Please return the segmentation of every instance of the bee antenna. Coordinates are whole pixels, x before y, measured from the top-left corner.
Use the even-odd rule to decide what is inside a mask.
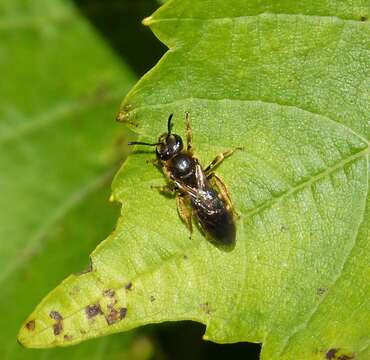
[[[128,145],[140,145],[155,146],[159,145],[159,143],[152,143],[154,144],[142,142],[136,141],[131,141],[133,142],[129,142]]]
[[[167,123],[168,129],[168,134],[171,134],[172,123],[171,122],[173,115],[173,114],[172,112],[169,116],[168,121],[168,125]]]

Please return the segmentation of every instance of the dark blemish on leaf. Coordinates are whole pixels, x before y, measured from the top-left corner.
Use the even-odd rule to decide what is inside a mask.
[[[119,312],[120,316],[120,320],[124,319],[126,317],[127,313],[127,308],[123,307],[119,309],[121,310]]]
[[[73,339],[74,338],[70,335],[64,335],[64,340],[69,341]]]
[[[317,289],[317,295],[321,296],[327,292],[327,289],[323,287],[321,287]]]
[[[288,228],[284,225],[281,225],[280,230],[282,232],[288,231],[287,230]]]
[[[58,335],[62,332],[63,328],[63,326],[62,321],[58,321],[57,323],[53,325],[53,329],[54,335]]]
[[[188,259],[188,256],[187,255],[183,255],[183,259],[186,260]]]
[[[359,18],[361,19],[359,20],[363,22],[368,20],[368,17],[366,16],[362,16]]]
[[[117,322],[118,321],[120,316],[118,311],[113,308],[111,308],[110,312],[105,317],[108,324],[109,325],[111,325]]]
[[[88,305],[85,309],[86,314],[89,319],[90,319],[100,314],[104,314],[103,313],[101,309],[99,304],[91,304],[93,305]]]
[[[113,309],[115,305],[115,303],[116,305],[118,301],[116,300],[118,299],[114,299],[113,302],[112,302],[108,304],[107,305],[108,309]]]
[[[200,305],[200,306],[204,312],[208,315],[212,312],[215,311],[211,309],[208,302],[206,302],[201,304]]]
[[[86,331],[81,329],[80,332],[83,336],[84,335],[86,334]]]
[[[26,326],[27,330],[32,331],[35,329],[35,320],[29,320],[31,321],[27,322],[25,326]]]
[[[124,122],[128,120],[128,114],[132,109],[132,105],[128,104],[125,104],[118,113],[116,117],[116,121],[119,122]]]
[[[119,111],[116,117],[116,121],[119,122],[124,122],[126,115],[127,114],[123,111]]]
[[[126,317],[127,312],[127,308],[124,307],[119,310],[120,311],[115,310],[117,309],[111,308],[109,314],[105,316],[108,325],[111,325],[122,319]]]
[[[126,290],[131,290],[132,288],[132,282],[130,282],[126,284],[125,287]]]
[[[63,328],[63,321],[62,323],[63,318],[61,314],[57,311],[54,310],[49,313],[49,316],[57,322],[54,324],[53,325],[53,329],[54,335],[58,335],[62,332]]]
[[[112,289],[108,289],[104,291],[103,290],[103,295],[111,298],[115,296],[115,291]]]
[[[157,299],[152,295],[151,297],[150,295],[150,301],[153,302]]]
[[[338,360],[350,360],[355,358],[355,356],[353,355],[342,355],[338,357]]]
[[[328,350],[326,354],[326,359],[329,360],[334,359],[336,354],[338,351],[338,349],[333,348],[329,350]]]
[[[55,311],[51,311],[49,315],[52,319],[59,321],[62,321],[63,319],[63,318],[59,312]]]

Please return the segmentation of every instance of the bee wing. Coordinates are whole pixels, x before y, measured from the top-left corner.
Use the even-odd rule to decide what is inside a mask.
[[[215,213],[212,203],[209,198],[209,194],[207,191],[200,189],[194,188],[180,181],[175,181],[176,186],[183,192],[187,194],[192,199],[193,199],[197,207],[202,209],[207,213],[211,215],[211,214]]]
[[[181,181],[176,180],[174,181],[177,187],[182,191],[187,194],[192,198],[195,199],[198,197],[198,193],[197,189],[195,189],[190,186],[186,184]]]
[[[202,190],[206,190],[206,189],[208,186],[209,185],[207,177],[205,175],[203,170],[199,164],[197,164],[196,167],[195,171],[195,175],[197,183],[197,189]]]

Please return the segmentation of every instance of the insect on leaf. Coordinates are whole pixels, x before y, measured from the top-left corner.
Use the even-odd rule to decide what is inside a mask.
[[[206,324],[205,338],[220,343],[244,341],[263,342],[261,359],[325,359],[331,356],[364,359],[369,356],[368,339],[370,321],[368,309],[369,204],[368,197],[369,112],[369,8],[361,1],[343,2],[233,1],[233,5],[221,0],[190,1],[170,0],[145,22],[170,49],[156,67],[143,77],[124,101],[119,118],[136,129],[141,141],[153,142],[164,132],[168,115],[174,113],[174,132],[184,136],[184,111],[190,111],[196,153],[204,166],[220,151],[240,146],[245,148],[222,163],[216,171],[226,184],[239,217],[237,224],[236,247],[231,251],[225,252],[209,243],[196,228],[192,239],[177,213],[175,201],[151,189],[151,185],[162,185],[166,182],[159,170],[145,162],[155,157],[151,149],[132,153],[114,179],[112,196],[122,204],[122,213],[115,230],[92,254],[92,270],[86,274],[70,276],[43,300],[28,319],[36,323],[33,335],[23,326],[19,338],[28,347],[43,347],[75,343],[88,338],[131,329],[149,323],[190,319]],[[63,315],[63,331],[71,335],[73,340],[67,341],[53,331],[57,321],[48,316],[54,309]],[[89,309],[99,307],[92,320]]]

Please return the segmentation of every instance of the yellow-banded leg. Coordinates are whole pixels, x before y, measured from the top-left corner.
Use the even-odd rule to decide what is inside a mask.
[[[229,150],[223,152],[217,155],[213,160],[204,170],[205,174],[207,175],[226,158],[230,156],[237,150],[243,150],[243,148],[241,147],[236,147],[236,148]]]
[[[148,164],[152,164],[157,167],[160,167],[161,165],[160,160],[156,159],[152,159],[150,160],[146,160],[147,165]]]
[[[188,228],[190,233],[190,237],[191,237],[192,231],[192,212],[190,207],[189,204],[188,198],[179,193],[177,193],[176,198],[177,208],[179,215],[182,220],[186,225]]]
[[[190,123],[189,117],[189,113],[187,112],[185,112],[185,125],[186,129],[187,143],[187,150],[190,151],[192,147],[192,129]]]
[[[178,213],[181,219],[186,225],[190,232],[190,238],[192,233],[192,213],[191,209],[189,205],[189,199],[178,191],[175,184],[171,183],[163,186],[151,186],[152,189],[156,189],[162,194],[166,196],[172,196],[176,195],[176,202]]]
[[[151,185],[152,190],[153,189],[157,189],[161,194],[168,196],[174,196],[176,193],[176,188],[174,184],[170,183],[168,184],[163,186],[159,186]]]

